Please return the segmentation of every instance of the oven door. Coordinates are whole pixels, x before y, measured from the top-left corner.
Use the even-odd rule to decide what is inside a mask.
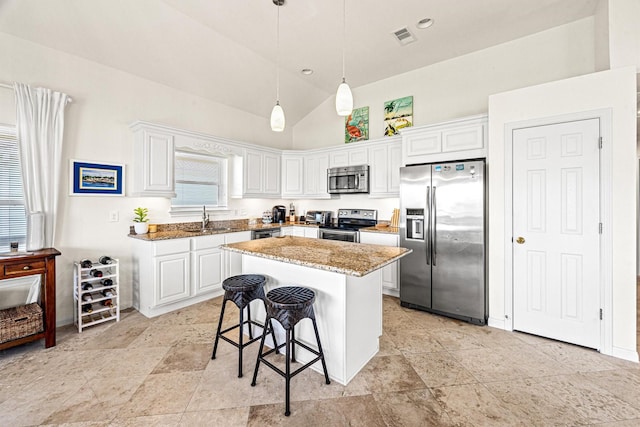
[[[319,238],[322,239],[335,240],[347,242],[352,242],[356,243],[359,242],[358,235],[358,231],[354,230],[327,229],[326,229],[320,228],[319,231]]]

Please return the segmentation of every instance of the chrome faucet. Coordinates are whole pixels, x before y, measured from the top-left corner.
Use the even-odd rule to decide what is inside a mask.
[[[209,223],[209,216],[206,212],[206,206],[203,206],[202,225],[202,230],[204,231]]]

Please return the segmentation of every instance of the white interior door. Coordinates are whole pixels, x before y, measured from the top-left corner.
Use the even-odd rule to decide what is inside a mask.
[[[597,349],[600,345],[599,221],[599,144],[600,128],[598,118],[513,130],[513,329]]]

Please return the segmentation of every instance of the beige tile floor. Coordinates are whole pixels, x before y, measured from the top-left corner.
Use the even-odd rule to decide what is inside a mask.
[[[640,366],[602,355],[594,351],[523,334],[477,326],[400,307],[397,298],[384,297],[384,333],[380,342],[380,352],[346,387],[335,383],[325,386],[322,375],[308,369],[292,380],[292,415],[284,418],[284,381],[269,369],[261,369],[256,387],[249,386],[258,343],[245,349],[244,378],[236,378],[237,350],[222,341],[216,361],[209,359],[221,302],[219,298],[150,320],[132,310],[123,314],[121,322],[94,326],[80,334],[71,326],[58,329],[58,346],[44,350],[41,341],[0,352],[0,426],[52,425],[85,426],[413,426],[484,426],[583,425],[640,426]],[[227,319],[237,319],[237,311],[229,310]]]

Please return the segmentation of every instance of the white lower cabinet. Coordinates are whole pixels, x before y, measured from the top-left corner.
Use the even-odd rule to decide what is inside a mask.
[[[399,297],[399,262],[396,261],[382,268],[382,277],[383,293],[391,296]],[[368,232],[360,231],[360,243],[399,247],[399,235],[397,234],[390,233]]]
[[[290,226],[288,227],[283,227],[281,230],[281,234],[285,236],[291,236],[313,238],[318,238],[318,227],[296,226]]]
[[[173,254],[154,257],[153,262],[155,272],[156,284],[156,291],[153,305],[157,306],[171,303],[182,300],[191,296],[190,282],[189,278],[190,274],[189,257],[189,252],[183,253]]]
[[[247,232],[241,232],[156,241],[152,242],[134,239],[134,258],[133,295],[134,307],[147,317],[153,317],[215,297],[222,294],[222,280],[232,275],[241,274],[242,266],[240,254],[232,254],[219,248],[221,244],[250,240],[251,234]]]

